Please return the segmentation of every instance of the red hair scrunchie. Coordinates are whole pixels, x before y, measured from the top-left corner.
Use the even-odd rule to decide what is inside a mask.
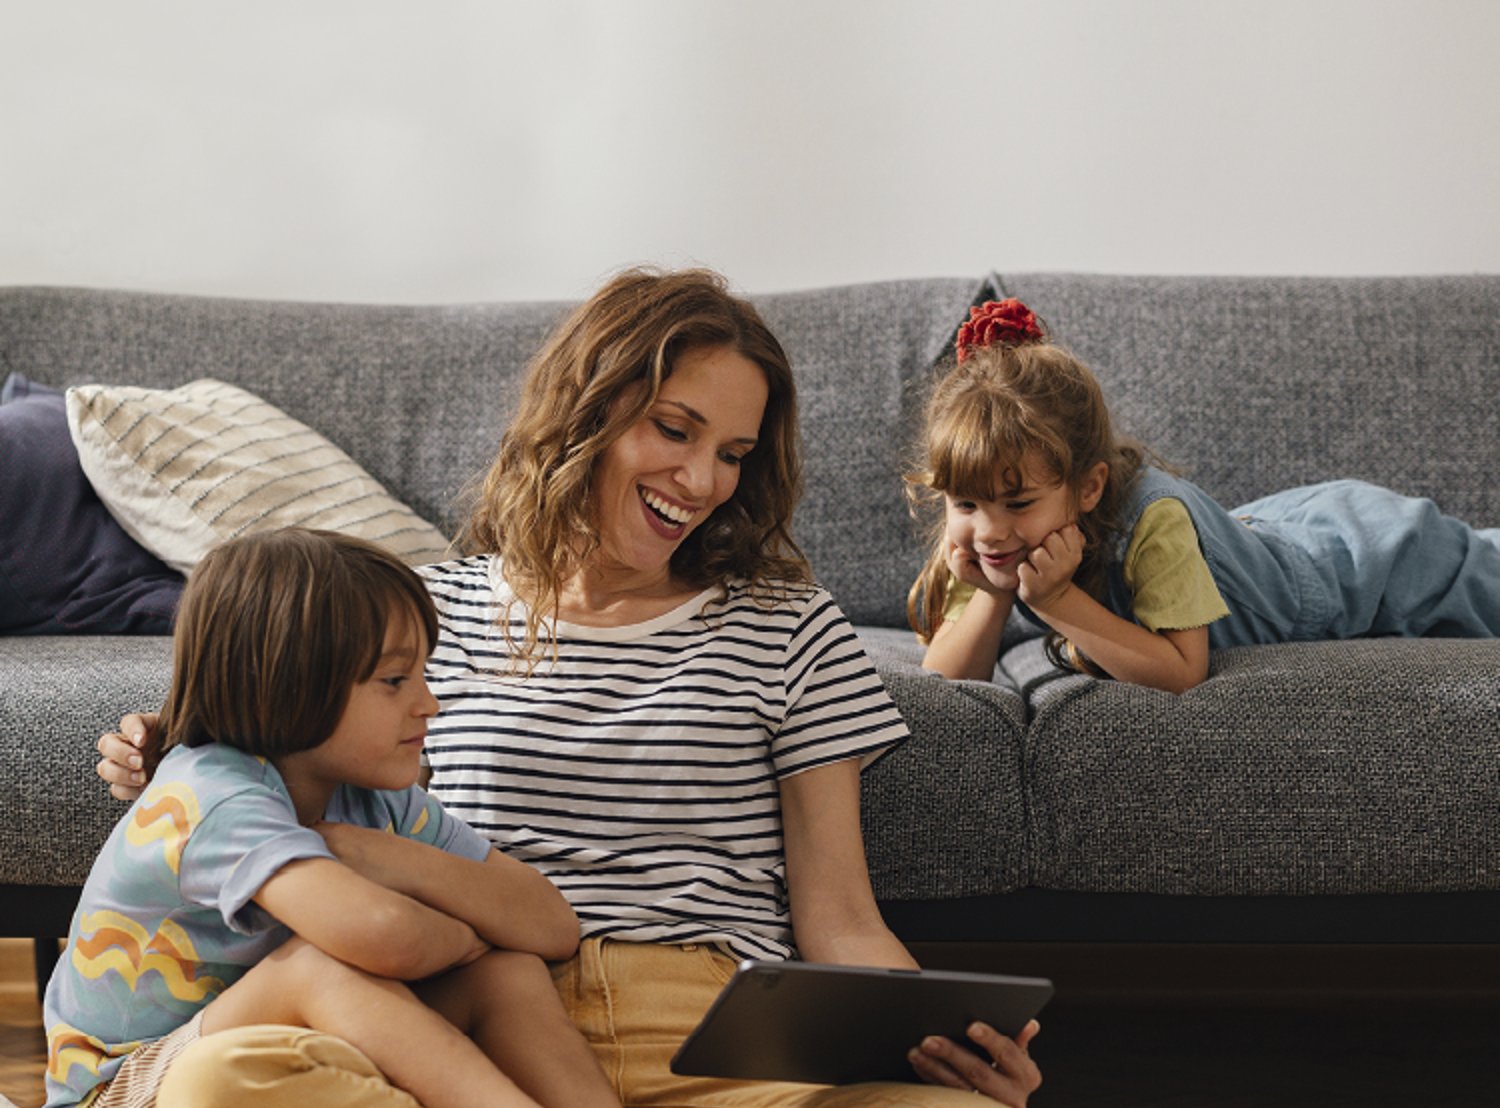
[[[1035,314],[1020,299],[1009,298],[999,301],[989,301],[969,309],[969,320],[960,327],[956,342],[957,362],[964,362],[972,350],[984,348],[994,344],[1021,345],[1045,340],[1045,334]]]

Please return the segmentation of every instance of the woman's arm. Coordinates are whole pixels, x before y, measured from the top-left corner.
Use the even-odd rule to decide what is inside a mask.
[[[868,873],[859,818],[860,788],[858,760],[847,759],[785,777],[780,784],[788,889],[795,940],[804,960],[896,968],[916,968],[915,960],[885,924],[878,909]],[[1041,1073],[1025,1049],[1039,1028],[1033,1022],[1014,1041],[977,1022],[968,1031],[969,1037],[989,1054],[992,1063],[942,1037],[930,1037],[914,1047],[909,1057],[915,1073],[929,1083],[970,1090],[1016,1108],[1023,1108],[1030,1093],[1041,1084]]]
[[[550,961],[570,957],[577,948],[580,927],[575,913],[556,886],[535,868],[492,849],[484,862],[476,862],[425,843],[383,831],[346,824],[323,823],[316,826],[337,858],[363,877],[470,925],[485,941],[497,947],[534,953]]]
[[[882,920],[870,881],[859,822],[859,760],[847,759],[784,777],[780,787],[788,889],[794,937],[801,956],[809,961],[914,969],[916,962]]]
[[[468,923],[368,879],[342,863],[328,858],[305,858],[288,863],[269,878],[252,899],[297,934],[332,957],[376,975],[399,980],[420,980],[472,960],[490,947]]]

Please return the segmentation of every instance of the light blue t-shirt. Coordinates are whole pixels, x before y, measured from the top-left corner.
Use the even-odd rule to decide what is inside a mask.
[[[171,750],[159,766],[150,786],[117,824],[95,862],[73,918],[67,946],[49,982],[43,1009],[48,1041],[47,1108],[76,1104],[113,1075],[130,1052],[177,1029],[292,934],[251,899],[275,872],[296,859],[334,857],[319,833],[300,824],[281,775],[268,761],[219,744]],[[326,820],[391,831],[473,860],[484,860],[492,845],[419,788],[390,792],[342,786],[333,794]]]

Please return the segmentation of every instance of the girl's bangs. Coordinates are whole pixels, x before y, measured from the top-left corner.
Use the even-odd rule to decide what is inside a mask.
[[[1022,461],[1031,445],[1022,441],[1007,422],[996,420],[985,405],[969,405],[952,412],[944,426],[934,426],[929,437],[929,464],[932,487],[945,495],[967,499],[994,500],[1015,494],[1026,485]]]

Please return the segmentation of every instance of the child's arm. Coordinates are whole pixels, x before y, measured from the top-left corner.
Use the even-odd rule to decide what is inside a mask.
[[[469,961],[490,948],[468,923],[365,878],[349,866],[328,858],[303,858],[288,863],[266,880],[253,897],[255,902],[302,938],[338,960],[381,977],[410,981],[428,977]]]
[[[944,619],[931,637],[921,666],[950,679],[992,680],[1006,624],[1012,607],[1013,595],[977,589],[956,620]]]
[[[323,822],[315,826],[338,859],[363,877],[471,926],[481,938],[493,946],[534,953],[550,961],[572,956],[578,944],[579,922],[571,906],[546,876],[527,865],[492,848],[484,862],[476,862],[422,842],[386,832],[348,824]]]
[[[921,666],[950,679],[992,680],[1005,628],[1014,602],[1015,592],[999,588],[986,577],[972,556],[964,553],[952,540],[945,539],[948,548],[947,559],[949,571],[960,581],[974,586],[974,593],[957,619],[943,619],[932,635]]]
[[[1047,537],[1042,546],[1033,550],[1026,565],[1021,566],[1020,596],[1033,612],[1087,655],[1090,660],[1116,679],[1178,693],[1201,683],[1207,676],[1210,659],[1207,627],[1154,632],[1118,616],[1074,584],[1072,578],[1082,557],[1082,537],[1076,526],[1072,525]]]

